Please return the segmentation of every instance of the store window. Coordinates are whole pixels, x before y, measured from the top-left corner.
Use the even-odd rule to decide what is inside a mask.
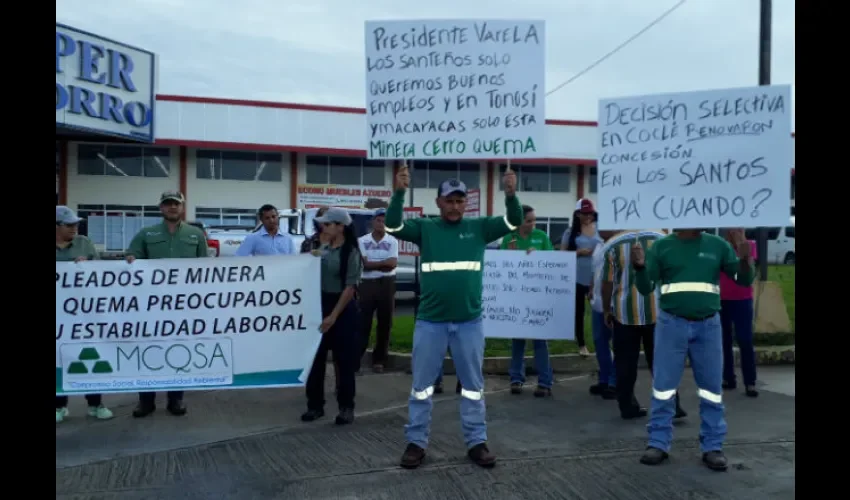
[[[252,152],[246,151],[212,150],[199,149],[196,153],[196,178],[201,179],[220,180],[282,182],[283,159],[281,153]]]
[[[79,144],[77,148],[77,169],[79,175],[90,175],[136,177],[169,177],[171,170],[170,148],[165,148],[128,145]]]
[[[386,183],[386,173],[387,163],[382,160],[372,160],[356,157],[318,155],[307,155],[305,159],[306,167],[306,183],[311,184],[329,184],[355,186],[378,186],[383,187]]]
[[[570,218],[557,218],[553,217],[549,218],[543,217],[538,217],[536,221],[536,228],[546,232],[554,246],[557,248],[560,244],[563,233],[568,230],[570,223]]]
[[[119,205],[81,204],[77,207],[79,216],[86,219],[86,225],[87,235],[100,250],[110,252],[124,252],[134,236],[144,227],[160,223],[162,219],[159,207],[155,205],[139,206]]]
[[[589,193],[598,193],[598,171],[597,167],[589,167],[589,179],[588,177],[589,184],[588,188]]]
[[[203,223],[208,226],[236,226],[250,228],[254,228],[257,223],[257,209],[231,208],[219,208],[198,206],[195,210],[195,220]]]
[[[552,165],[544,165],[516,164],[512,163],[511,168],[517,174],[518,180],[517,191],[526,192],[539,192],[566,193],[570,191],[571,177],[572,170],[570,166]],[[506,170],[506,164],[500,164],[500,179]],[[500,180],[500,189],[504,189]]]
[[[480,187],[480,162],[434,161],[416,161],[412,163],[412,183],[414,188],[432,188],[436,189],[440,183],[448,179],[455,178],[461,181],[466,185],[468,189],[476,189]]]

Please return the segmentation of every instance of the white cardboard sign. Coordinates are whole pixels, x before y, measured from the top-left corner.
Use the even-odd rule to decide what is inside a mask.
[[[462,159],[539,158],[545,156],[545,30],[543,21],[515,20],[417,20],[413,21],[370,21],[365,23],[367,150],[369,159]]]
[[[791,134],[791,87],[786,85],[756,87],[656,95],[601,100],[599,104],[598,147],[598,195],[599,227],[605,229],[750,227],[787,225],[790,209],[790,171],[793,165],[793,146]]]

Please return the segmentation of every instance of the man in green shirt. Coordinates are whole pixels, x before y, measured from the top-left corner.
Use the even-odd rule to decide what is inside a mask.
[[[500,249],[522,250],[530,253],[535,250],[554,250],[551,241],[546,233],[536,228],[536,217],[533,207],[526,205],[522,205],[524,220],[518,229],[502,239]],[[552,395],[551,389],[553,382],[553,372],[551,367],[547,341],[543,339],[532,339],[534,358],[538,376],[537,386],[533,394],[537,397],[547,397]],[[525,371],[524,360],[526,339],[512,339],[512,353],[509,371],[511,384],[510,389],[512,394],[521,394],[525,378]]]
[[[735,248],[722,238],[694,229],[683,229],[656,241],[646,253],[639,242],[631,247],[631,267],[637,292],[648,296],[657,287],[660,291],[655,337],[653,387],[648,446],[640,462],[655,466],[667,459],[672,440],[672,422],[675,412],[674,398],[685,368],[685,361],[689,356],[700,399],[700,444],[703,462],[712,470],[726,471],[728,462],[721,449],[727,430],[722,401],[722,378],[723,362],[721,325],[718,313],[720,309],[719,280],[721,271],[742,286],[749,286],[754,278],[749,243],[739,229],[730,235]]]
[[[450,348],[461,387],[460,413],[468,457],[481,467],[493,467],[496,460],[487,447],[486,416],[482,367],[485,343],[482,320],[482,300],[484,257],[486,245],[508,234],[522,224],[522,207],[516,196],[516,174],[507,168],[503,181],[507,214],[501,217],[465,218],[467,187],[461,180],[449,179],[438,186],[436,203],[440,211],[440,218],[403,219],[404,195],[410,179],[406,166],[397,173],[395,191],[385,217],[386,231],[400,240],[409,241],[418,245],[421,257],[421,298],[415,326],[412,357],[413,385],[409,401],[409,423],[405,428],[408,444],[401,460],[401,467],[416,468],[422,463],[428,443],[434,387],[448,348]]]
[[[82,219],[78,217],[73,210],[65,206],[56,206],[56,262],[80,262],[99,259],[99,255],[93,244],[87,237],[78,234],[79,223]],[[113,413],[102,404],[102,394],[89,394],[85,395],[88,405],[88,415],[94,418],[105,420],[113,417]],[[56,422],[60,424],[68,415],[68,396],[56,396]]]
[[[208,257],[206,237],[202,230],[183,222],[185,203],[183,195],[178,191],[167,191],[161,194],[159,206],[164,220],[159,224],[143,228],[132,240],[126,254],[126,261],[131,263],[138,259],[199,258]],[[146,417],[155,411],[155,392],[140,392],[138,405],[132,415],[137,418]],[[186,409],[183,403],[183,391],[168,391],[167,396],[167,412],[178,417],[186,414]]]

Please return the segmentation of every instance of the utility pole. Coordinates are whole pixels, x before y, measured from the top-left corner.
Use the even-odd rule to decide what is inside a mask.
[[[760,21],[759,54],[759,85],[771,85],[771,50],[772,28],[772,0],[760,0]],[[768,275],[767,227],[760,227],[757,236],[757,249],[759,260],[759,279],[766,282]],[[786,172],[789,177],[791,172]]]

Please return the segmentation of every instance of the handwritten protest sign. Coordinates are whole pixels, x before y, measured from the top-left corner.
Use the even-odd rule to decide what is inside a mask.
[[[791,126],[791,87],[787,85],[757,87],[600,100],[599,106],[598,145],[599,227],[608,229],[747,227],[764,226],[786,226],[790,210],[790,170],[793,165]]]
[[[187,390],[299,386],[305,383],[321,338],[318,328],[322,318],[319,287],[320,259],[310,255],[263,257],[236,257],[225,259],[177,259],[124,261],[56,262],[56,394],[132,392],[171,389]]]
[[[374,159],[454,159],[533,158],[545,156],[545,34],[543,21],[477,20],[419,20],[415,21],[369,21],[365,25],[367,115],[368,125],[368,157]]]
[[[511,250],[487,250],[485,256],[485,270],[483,279],[482,312],[485,336],[491,338],[562,339],[574,339],[575,297],[575,275],[576,257],[574,252],[533,252],[529,254],[523,251]]]

